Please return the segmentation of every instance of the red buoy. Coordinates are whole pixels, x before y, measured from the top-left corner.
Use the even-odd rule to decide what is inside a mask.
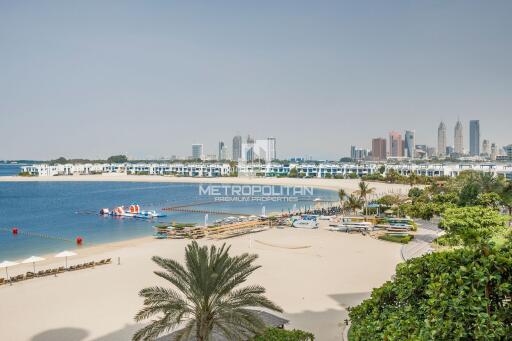
[[[18,233],[18,228],[17,227],[13,227],[12,229],[12,233],[13,235],[17,235]]]
[[[77,237],[76,239],[76,243],[77,245],[81,245],[83,241],[82,237]]]

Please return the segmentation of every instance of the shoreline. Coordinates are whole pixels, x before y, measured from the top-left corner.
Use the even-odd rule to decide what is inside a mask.
[[[77,255],[67,259],[68,266],[111,258],[111,264],[28,280],[0,287],[0,297],[6,309],[0,317],[11,328],[6,331],[6,338],[29,341],[38,340],[66,341],[73,338],[72,333],[83,335],[80,341],[127,340],[143,325],[133,322],[133,316],[143,305],[137,293],[144,287],[169,284],[154,275],[153,271],[159,270],[150,257],[157,255],[183,262],[185,247],[192,241],[188,239],[177,240],[157,239],[150,235],[120,241],[70,247]],[[224,240],[198,239],[199,245],[229,245],[233,254],[249,253],[258,255],[257,263],[263,267],[248,280],[247,284],[261,284],[266,288],[268,297],[282,306],[285,311],[281,316],[291,321],[287,328],[312,331],[319,340],[338,340],[341,333],[340,323],[347,317],[346,307],[356,305],[369,296],[371,290],[391,278],[395,271],[395,266],[402,261],[400,254],[401,245],[382,241],[366,236],[327,231],[328,223],[323,220],[319,229],[271,228],[259,233],[240,236]],[[350,193],[357,189],[359,180],[331,179],[259,178],[183,178],[156,176],[62,176],[49,178],[0,177],[0,182],[99,181],[177,183],[248,184],[294,186],[309,186],[320,189],[338,191],[341,187]],[[65,264],[65,259],[53,257],[57,252],[43,254],[46,259],[35,264],[37,271],[60,267]],[[399,189],[406,194],[410,186],[371,183],[377,194],[397,193]],[[11,276],[33,271],[33,263],[16,265],[8,270]],[[30,301],[33,308],[28,312],[17,309],[19,302]],[[15,323],[27,318],[33,323],[27,324]],[[102,306],[103,314],[97,314],[98,304]],[[50,305],[53,314],[45,314]],[[313,280],[304,281],[305,276]]]
[[[196,184],[219,184],[252,185],[295,186],[308,186],[319,189],[333,191],[338,191],[341,187],[348,193],[352,193],[357,190],[357,186],[360,181],[359,179],[334,179],[312,178],[308,179],[294,178],[272,178],[250,177],[177,177],[153,175],[80,175],[75,176],[34,177],[4,176],[0,176],[0,183],[5,182],[134,182],[155,183]],[[74,245],[68,249],[79,253],[76,260],[83,256],[95,255],[109,251],[113,251],[120,248],[131,246],[131,244],[138,245],[142,243],[149,242],[156,239],[150,233],[150,235],[100,243],[95,243],[89,246],[80,246]],[[371,186],[376,188],[377,195],[382,195],[390,193],[406,193],[411,186],[398,184],[391,184],[375,182],[369,182]],[[53,255],[60,251],[57,250],[53,253],[47,253],[41,256],[47,259],[39,263],[41,265],[50,265],[59,261],[53,259]],[[14,260],[19,262],[25,258]]]
[[[264,185],[287,186],[309,186],[320,189],[333,190],[337,191],[342,188],[349,193],[356,191],[360,179],[336,179],[314,178],[293,178],[253,177],[182,177],[155,175],[136,175],[114,174],[106,175],[76,175],[37,177],[5,176],[0,176],[0,182],[88,182],[146,182],[208,184],[241,184]],[[412,186],[401,184],[394,184],[368,181],[369,184],[376,189],[376,193],[381,194],[393,193],[396,194],[406,194]],[[422,187],[417,185],[413,187]]]

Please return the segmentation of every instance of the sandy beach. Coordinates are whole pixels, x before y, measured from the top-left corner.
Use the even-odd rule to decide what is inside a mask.
[[[185,246],[190,240],[154,240],[152,236],[124,241],[79,248],[77,256],[69,259],[69,265],[107,258],[113,258],[112,264],[25,281],[0,287],[0,320],[3,326],[0,330],[0,340],[60,341],[90,341],[129,340],[134,331],[141,327],[132,320],[142,303],[137,294],[140,289],[158,284],[167,285],[151,272],[156,269],[150,258],[154,255],[183,260]],[[377,240],[367,236],[326,231],[325,221],[319,230],[276,228],[258,233],[225,240],[234,254],[246,252],[259,254],[258,264],[263,266],[250,279],[249,283],[259,283],[267,289],[268,297],[284,308],[284,317],[290,320],[287,329],[298,328],[313,332],[318,340],[339,340],[342,330],[341,323],[347,316],[346,307],[356,305],[369,295],[371,289],[390,279],[396,266],[400,261],[400,245]],[[1,177],[0,181],[116,181],[217,183],[228,184],[301,185],[333,190],[344,189],[348,192],[356,190],[359,180],[268,178],[182,178],[155,176],[65,176],[43,178]],[[406,193],[410,186],[372,183],[378,193]],[[64,265],[64,260],[46,255],[47,261],[37,263],[37,270]],[[11,276],[32,270],[32,264],[23,264],[10,269]],[[200,244],[222,244],[224,241],[200,240]],[[301,249],[289,249],[297,246],[309,246]]]
[[[0,287],[0,319],[3,327],[0,331],[1,340],[61,341],[68,340],[129,340],[134,331],[141,326],[132,321],[134,315],[143,303],[137,294],[141,288],[158,284],[167,285],[151,272],[157,268],[150,259],[154,254],[182,261],[187,240],[154,240],[149,237],[79,250],[79,256],[68,259],[70,264],[113,257],[113,264],[41,278],[38,278]],[[259,283],[267,289],[269,298],[281,305],[285,312],[283,316],[291,321],[287,328],[298,328],[312,331],[319,340],[339,340],[341,333],[340,324],[346,316],[346,307],[360,302],[375,287],[390,279],[396,266],[400,261],[400,245],[377,240],[366,236],[333,232],[324,229],[312,230],[286,228],[269,230],[259,233],[226,240],[233,254],[246,252],[259,254],[258,264],[263,266],[250,279],[249,283]],[[46,264],[39,262],[38,269],[63,265],[63,259],[53,259]],[[24,264],[11,269],[12,274],[30,271],[32,264]],[[215,243],[220,246],[222,241],[199,240],[200,245]],[[297,246],[310,246],[303,249],[289,249]],[[118,256],[121,262],[117,264]]]
[[[154,182],[177,183],[205,183],[230,184],[280,185],[285,186],[309,186],[317,188],[332,190],[338,190],[342,188],[349,193],[357,190],[360,179],[347,179],[303,178],[240,177],[182,177],[150,175],[105,174],[103,175],[86,175],[64,176],[36,177],[4,176],[0,177],[0,182],[62,181],[108,181],[131,182]],[[371,187],[375,188],[375,192],[379,194],[396,193],[407,194],[410,188],[409,185],[382,183],[380,182],[370,182]]]

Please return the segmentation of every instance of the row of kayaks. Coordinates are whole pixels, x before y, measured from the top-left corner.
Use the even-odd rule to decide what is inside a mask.
[[[154,218],[165,217],[165,214],[159,213],[154,210],[141,210],[140,206],[136,204],[132,204],[126,210],[124,206],[119,206],[111,210],[104,208],[99,211],[100,215],[103,215],[117,217],[125,217],[146,219],[150,219]]]

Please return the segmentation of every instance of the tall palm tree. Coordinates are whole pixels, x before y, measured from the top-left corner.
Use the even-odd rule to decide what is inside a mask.
[[[185,323],[184,328],[177,332],[177,340],[188,340],[192,334],[199,341],[208,341],[213,330],[229,339],[244,339],[247,335],[261,333],[265,327],[263,322],[250,307],[261,307],[281,312],[280,308],[264,296],[265,290],[262,286],[254,285],[238,288],[259,266],[252,264],[258,256],[245,253],[238,256],[230,256],[228,252],[230,248],[224,244],[219,248],[215,247],[199,246],[195,240],[185,248],[185,267],[173,259],[167,259],[155,256],[151,259],[166,271],[155,271],[156,275],[170,282],[176,288],[151,287],[141,290],[140,294],[144,299],[144,307],[135,315],[135,320],[139,322],[156,315],[159,316],[134,334],[133,341],[150,340]]]
[[[350,194],[344,204],[345,207],[349,209],[352,214],[353,212],[354,214],[355,210],[360,209],[363,207],[363,202],[361,198],[353,194]]]
[[[340,202],[340,207],[344,208],[343,207],[343,204],[347,196],[347,194],[345,190],[341,188],[340,190],[339,188],[338,194]]]
[[[361,181],[358,186],[359,188],[356,192],[363,201],[365,205],[366,208],[367,206],[367,197],[371,194],[375,192],[375,188],[371,188],[367,182]]]

